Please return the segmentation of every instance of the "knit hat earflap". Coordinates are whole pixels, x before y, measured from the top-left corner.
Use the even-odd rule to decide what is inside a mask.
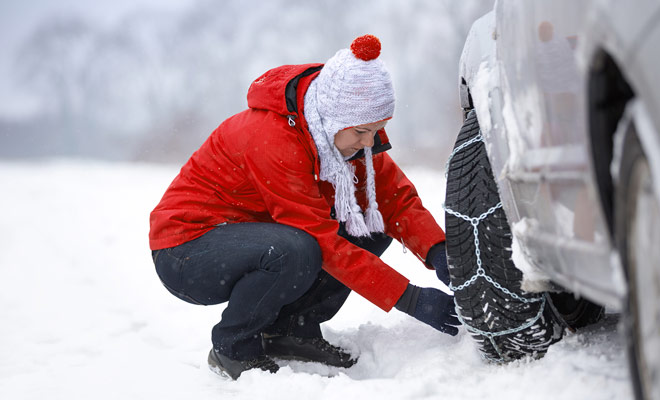
[[[379,59],[381,44],[376,36],[366,35],[356,38],[352,43],[350,49],[339,50],[323,67],[320,73],[311,83],[304,97],[304,114],[318,151],[321,165],[320,179],[330,182],[335,189],[335,208],[337,221],[345,222],[348,234],[358,237],[369,236],[373,232],[384,232],[384,224],[376,200],[375,179],[371,148],[364,148],[367,177],[367,196],[369,204],[364,216],[356,200],[354,167],[347,161],[334,144],[334,137],[340,130],[361,125],[387,120],[393,116],[395,100],[392,82],[383,62]]]

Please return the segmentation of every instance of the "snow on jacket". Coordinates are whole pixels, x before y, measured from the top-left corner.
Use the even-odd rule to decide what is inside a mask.
[[[323,268],[335,278],[385,311],[389,311],[405,290],[408,280],[373,254],[354,245],[337,234],[340,224],[330,216],[334,201],[334,189],[330,183],[318,180],[320,165],[315,144],[307,129],[303,114],[304,94],[312,79],[318,75],[321,64],[283,66],[268,71],[253,82],[248,92],[248,109],[225,120],[191,157],[171,184],[150,217],[150,246],[152,250],[173,247],[199,237],[223,223],[266,222],[285,224],[306,231],[318,241],[323,254]],[[402,242],[423,261],[432,245],[445,240],[444,233],[423,205],[412,183],[384,151],[391,147],[382,129],[375,138],[374,157],[377,199],[385,224],[386,234]],[[356,166],[358,201],[363,210],[366,203],[364,157],[350,161]]]

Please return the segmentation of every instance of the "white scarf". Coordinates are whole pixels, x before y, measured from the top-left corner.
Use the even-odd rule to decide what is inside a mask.
[[[315,78],[311,83],[304,97],[304,113],[311,134],[316,145],[320,160],[320,179],[331,183],[335,190],[335,208],[337,220],[345,223],[347,232],[353,237],[364,237],[369,236],[374,232],[384,232],[384,223],[376,201],[375,178],[371,147],[364,148],[367,176],[367,196],[369,204],[364,216],[357,202],[355,194],[357,179],[355,175],[355,167],[347,161],[334,144],[334,136],[337,132],[327,132],[324,126],[324,122],[318,111],[317,88],[317,81]]]

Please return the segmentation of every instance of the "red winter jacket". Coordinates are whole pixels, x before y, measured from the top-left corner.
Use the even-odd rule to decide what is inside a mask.
[[[154,250],[176,246],[201,236],[221,223],[256,222],[273,222],[295,227],[312,235],[319,243],[323,256],[323,268],[334,277],[385,311],[389,311],[405,290],[408,280],[374,255],[352,244],[337,234],[339,223],[331,218],[331,207],[334,203],[334,189],[330,183],[318,180],[320,165],[316,148],[303,116],[304,93],[322,64],[284,66],[270,70],[253,82],[248,92],[248,109],[225,120],[191,157],[171,184],[150,217],[150,248]],[[423,261],[432,245],[444,241],[444,233],[423,205],[413,185],[387,154],[382,152],[374,156],[377,201],[385,223],[386,234],[404,243]],[[364,158],[352,161],[356,166],[358,203],[365,209],[366,204]],[[381,130],[376,141],[382,147],[390,148],[385,133]]]

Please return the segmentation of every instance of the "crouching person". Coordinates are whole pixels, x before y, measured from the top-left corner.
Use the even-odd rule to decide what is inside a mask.
[[[228,302],[220,321],[212,330],[212,348],[207,359],[211,368],[234,379],[254,367],[275,373],[279,368],[273,359],[295,359],[348,368],[358,361],[347,352],[328,343],[322,336],[320,324],[333,318],[353,290],[387,312],[394,307],[445,333],[456,335],[458,322],[452,297],[436,289],[417,287],[379,258],[394,238],[403,243],[447,284],[448,280],[443,231],[422,203],[413,185],[385,152],[391,147],[383,128],[393,116],[395,99],[390,76],[379,57],[381,43],[370,34],[356,39],[349,49],[341,49],[325,64],[287,65],[270,70],[253,82],[248,91],[248,109],[225,120],[182,168],[151,215],[150,245],[158,276],[170,293],[191,304],[210,305]]]

